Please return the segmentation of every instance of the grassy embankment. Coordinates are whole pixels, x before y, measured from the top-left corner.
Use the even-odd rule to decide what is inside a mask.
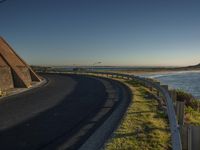
[[[138,83],[133,81],[123,81],[130,87],[134,94],[132,102],[129,107],[121,124],[118,128],[114,133],[110,141],[106,144],[105,149],[108,150],[165,150],[170,149],[170,133],[167,119],[162,111],[158,110],[158,103],[156,99],[149,90]]]

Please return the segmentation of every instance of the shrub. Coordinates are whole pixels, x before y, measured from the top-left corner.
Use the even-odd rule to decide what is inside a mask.
[[[185,105],[187,106],[191,106],[192,107],[193,105],[197,105],[195,104],[197,100],[196,101],[193,95],[182,90],[176,90],[177,96],[177,101],[185,101]]]
[[[196,110],[198,110],[200,106],[200,100],[196,99],[194,99],[193,101],[192,99],[191,107]]]

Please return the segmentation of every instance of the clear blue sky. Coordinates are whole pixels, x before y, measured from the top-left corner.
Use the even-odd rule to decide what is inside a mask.
[[[0,35],[4,37],[12,46],[16,51],[20,55],[30,64],[39,65],[90,65],[97,61],[101,61],[103,65],[154,66],[172,66],[170,65],[181,66],[200,63],[200,1],[186,0],[188,1],[180,0],[8,0],[0,4]]]

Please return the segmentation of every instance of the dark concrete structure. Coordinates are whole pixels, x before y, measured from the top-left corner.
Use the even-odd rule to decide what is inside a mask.
[[[31,87],[33,81],[39,82],[40,80],[40,79],[36,74],[26,63],[23,59],[19,57],[6,41],[1,37],[0,38],[0,90],[7,90],[12,88],[16,88],[20,87],[25,88]]]

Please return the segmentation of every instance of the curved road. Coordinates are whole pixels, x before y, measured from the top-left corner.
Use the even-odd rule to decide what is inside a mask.
[[[29,91],[0,100],[0,149],[5,150],[20,150],[27,149],[25,150],[48,149],[57,149],[60,144],[65,142],[65,148],[72,149],[77,149],[104,120],[117,105],[118,101],[114,102],[107,113],[103,113],[95,123],[95,125],[91,126],[87,132],[82,132],[82,127],[90,124],[89,120],[100,112],[108,99],[108,92],[106,89],[110,89],[115,91],[120,88],[118,84],[113,81],[105,79],[100,79],[77,75],[53,75],[47,74],[43,76],[49,81],[46,85]],[[84,133],[80,136],[74,136],[80,132]]]

